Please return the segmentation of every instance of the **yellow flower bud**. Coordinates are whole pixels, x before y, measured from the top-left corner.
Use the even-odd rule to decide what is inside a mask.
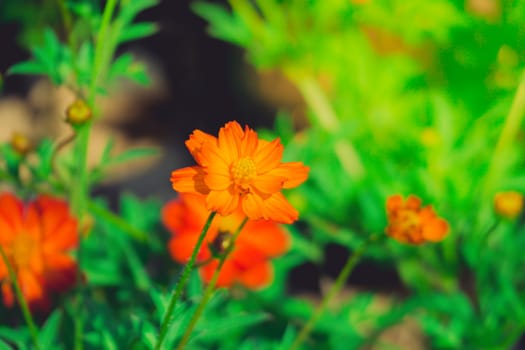
[[[523,208],[523,196],[521,193],[514,191],[509,191],[507,192],[500,192],[495,195],[494,200],[494,207],[497,214],[501,216],[509,219],[513,219],[517,217],[521,212]]]
[[[23,156],[27,154],[30,150],[31,148],[31,143],[27,136],[23,134],[16,132],[12,134],[12,135],[10,143],[11,147],[20,155]]]
[[[81,125],[87,122],[91,119],[92,115],[91,110],[85,101],[81,99],[77,99],[67,108],[66,113],[66,121],[72,125],[75,126]]]

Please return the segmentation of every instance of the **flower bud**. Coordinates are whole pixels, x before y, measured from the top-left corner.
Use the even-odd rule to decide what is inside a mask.
[[[514,191],[508,191],[506,192],[500,192],[495,195],[494,200],[494,208],[496,213],[501,216],[508,219],[513,219],[517,217],[521,213],[523,209],[523,196],[521,193]]]
[[[77,99],[67,108],[66,113],[66,121],[72,125],[77,126],[82,125],[91,120],[92,114],[91,110],[85,101],[81,99]]]
[[[10,144],[14,151],[21,156],[25,156],[31,149],[31,142],[26,135],[16,132],[14,134],[13,132],[11,139]]]
[[[219,231],[218,235],[215,238],[210,244],[209,246],[212,253],[214,257],[218,258],[227,251],[230,247],[232,243],[232,239],[233,237],[231,233],[223,231]]]

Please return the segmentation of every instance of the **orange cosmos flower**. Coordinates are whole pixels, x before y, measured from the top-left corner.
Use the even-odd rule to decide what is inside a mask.
[[[428,241],[435,242],[443,240],[449,231],[448,223],[443,219],[436,215],[431,206],[421,207],[421,201],[417,196],[410,195],[405,202],[401,195],[394,195],[387,198],[386,206],[388,221],[388,225],[385,231],[390,236],[400,242],[418,245]]]
[[[224,264],[217,282],[218,287],[228,287],[238,283],[252,289],[260,288],[268,284],[273,279],[273,269],[269,259],[287,252],[289,245],[289,238],[280,226],[274,222],[263,220],[253,221],[249,220],[236,240],[233,249]],[[205,197],[201,195],[187,194],[181,194],[179,198],[166,204],[161,215],[165,225],[171,232],[173,236],[169,243],[168,248],[173,259],[180,263],[186,263],[189,259],[196,244],[199,234],[210,212],[205,207]],[[201,264],[200,275],[204,281],[209,282],[218,264],[218,260],[213,258],[213,249],[227,248],[223,246],[239,226],[245,217],[240,209],[228,216],[217,215],[212,223],[199,252],[196,261]]]
[[[196,129],[185,143],[198,165],[184,168],[172,172],[171,179],[174,190],[183,193],[195,193],[205,195],[207,208],[224,216],[228,216],[240,208],[251,219],[265,219],[283,223],[291,223],[298,219],[298,213],[281,193],[282,189],[293,188],[305,181],[308,175],[308,168],[299,162],[281,163],[283,147],[278,138],[270,142],[259,139],[256,132],[247,126],[243,130],[237,122],[231,121],[220,129],[218,138]]]
[[[40,196],[34,201],[26,205],[13,195],[8,193],[0,194],[0,244],[16,274],[18,283],[25,298],[31,309],[47,310],[51,303],[50,296],[51,292],[61,292],[75,284],[77,273],[77,266],[74,260],[66,252],[78,246],[77,221],[70,215],[67,205],[61,201],[48,196]],[[14,296],[7,268],[3,259],[0,259],[0,282],[4,304],[10,308],[14,303]]]

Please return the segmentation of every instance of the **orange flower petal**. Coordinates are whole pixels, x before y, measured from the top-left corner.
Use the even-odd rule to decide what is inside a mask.
[[[0,281],[7,277],[8,276],[8,272],[7,267],[3,261],[4,260],[0,258]]]
[[[288,224],[292,223],[298,219],[298,213],[295,209],[286,199],[280,192],[277,192],[264,201],[263,216],[264,218],[281,223]]]
[[[238,273],[237,269],[231,259],[227,259],[224,263],[216,283],[216,287],[220,288],[225,287],[230,287],[235,282],[235,277]],[[209,283],[218,265],[218,260],[213,260],[208,264],[204,265],[200,270],[200,274],[202,279],[207,283]]]
[[[14,298],[14,294],[12,289],[9,283],[5,282],[3,282],[2,284],[1,282],[2,292],[3,302],[5,306],[9,307],[13,307],[15,299]]]
[[[239,124],[235,122],[228,123],[219,130],[218,146],[222,154],[226,155],[227,162],[230,163],[239,158],[240,154],[239,153],[241,145],[241,140],[243,136],[243,131]]]
[[[204,181],[204,172],[202,168],[197,166],[183,168],[176,170],[171,173],[171,180],[173,189],[179,192],[186,193],[192,193],[207,194],[209,190]]]
[[[441,241],[448,233],[448,223],[442,219],[436,218],[424,226],[422,234],[423,238],[428,241],[437,242]]]
[[[405,207],[406,209],[417,210],[421,207],[421,199],[418,198],[418,197],[411,195],[407,198],[405,205]]]
[[[240,149],[240,156],[241,158],[246,157],[252,157],[258,146],[259,139],[258,138],[257,133],[253,130],[246,126],[244,133],[244,135],[239,151]]]
[[[18,271],[18,281],[23,294],[29,304],[36,303],[40,301],[45,298],[43,287],[43,282],[31,271],[23,269],[23,270]]]
[[[247,245],[260,252],[267,257],[272,257],[280,255],[284,253],[289,249],[290,243],[290,239],[288,235],[280,226],[273,222],[265,220],[249,220],[242,233],[237,240],[237,245],[242,246]]]
[[[386,202],[386,208],[389,213],[396,210],[400,209],[403,205],[403,199],[401,195],[395,195],[388,197],[388,198]]]
[[[30,213],[45,212],[46,215],[41,215],[40,220],[34,219],[40,225],[42,241],[42,247],[43,251],[48,253],[68,250],[75,248],[78,244],[78,224],[77,220],[71,217],[67,206],[64,202],[45,197],[41,197],[28,206],[28,219]]]
[[[209,172],[211,173],[206,174],[204,178],[204,181],[209,188],[213,191],[217,191],[226,190],[232,183],[231,179],[230,178],[227,174],[221,173],[213,173]]]
[[[171,239],[168,244],[168,249],[173,259],[180,263],[184,264],[188,262],[191,256],[198,239],[198,234],[186,234],[182,233],[178,234]],[[197,255],[197,261],[199,262],[204,261],[210,257],[210,253],[204,243]]]
[[[229,215],[235,211],[239,206],[239,196],[228,189],[229,190],[217,191],[211,191],[206,198],[206,205],[209,210],[218,212],[220,214],[225,216]]]
[[[271,175],[278,176],[286,178],[286,180],[283,184],[283,188],[287,189],[297,187],[307,179],[309,172],[309,167],[305,166],[300,162],[291,162],[287,163],[282,163],[276,168],[269,171],[266,175]]]
[[[244,212],[250,219],[254,220],[258,219],[263,218],[264,214],[263,213],[263,209],[264,203],[260,197],[251,193],[248,193],[243,197],[242,202],[242,208]]]
[[[266,174],[260,175],[253,179],[252,184],[258,191],[268,194],[272,194],[281,190],[286,179],[285,177]]]
[[[259,289],[268,285],[273,279],[273,267],[269,262],[265,261],[246,269],[238,278],[239,283],[250,289]]]
[[[194,130],[187,141],[184,143],[194,158],[198,157],[200,152],[201,152],[202,146],[205,142],[216,142],[217,140],[215,137],[199,130]]]
[[[22,229],[23,225],[22,220],[23,207],[23,203],[19,200],[11,193],[4,193],[0,195],[0,221],[3,221],[11,229],[4,231],[0,231],[0,240],[7,236],[11,233],[18,232]]]
[[[229,172],[229,167],[231,163],[230,158],[231,156],[228,149],[222,150],[224,149],[219,148],[218,143],[206,142],[208,143],[203,144],[198,160],[196,160],[200,165],[210,169],[214,170],[214,172],[227,173]]]
[[[263,174],[279,166],[280,162],[282,158],[282,154],[284,149],[279,139],[276,139],[271,142],[260,140],[258,148],[253,156],[257,171],[258,174]]]

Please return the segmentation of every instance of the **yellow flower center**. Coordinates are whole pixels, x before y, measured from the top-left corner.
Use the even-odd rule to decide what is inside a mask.
[[[36,242],[32,237],[25,233],[20,233],[22,234],[18,234],[12,243],[12,247],[11,254],[12,260],[16,268],[23,268],[28,267],[32,257],[35,253],[36,248]]]
[[[234,163],[231,169],[231,174],[235,183],[241,185],[245,185],[255,178],[256,174],[256,167],[254,161],[248,157],[239,159],[236,163]]]
[[[415,211],[411,210],[402,210],[399,212],[399,216],[396,221],[397,227],[402,235],[403,235],[410,239],[414,239],[420,235],[421,226],[421,222],[419,216]]]

